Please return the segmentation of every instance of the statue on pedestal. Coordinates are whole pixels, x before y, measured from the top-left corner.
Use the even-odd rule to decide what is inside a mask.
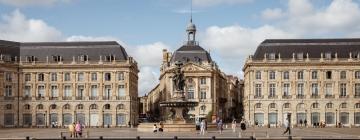
[[[181,62],[177,61],[178,62],[175,62],[176,67],[177,65],[177,70],[176,68],[175,73],[172,79],[175,87],[175,91],[184,91],[185,81],[184,75],[182,71],[181,72],[181,67],[183,64]]]

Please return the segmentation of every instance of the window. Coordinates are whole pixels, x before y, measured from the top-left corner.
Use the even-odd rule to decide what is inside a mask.
[[[326,74],[326,79],[332,79],[332,72],[331,71],[327,71]]]
[[[299,79],[303,79],[303,71],[299,71],[297,76],[298,78]]]
[[[312,71],[312,79],[317,79],[317,71]]]
[[[289,71],[285,71],[283,74],[283,79],[289,79]]]
[[[12,95],[12,86],[10,85],[6,85],[5,88],[5,96],[7,97],[11,97]]]
[[[261,97],[261,84],[255,84],[255,97]]]
[[[39,99],[40,97],[44,97],[45,95],[45,86],[41,85],[39,86],[38,87],[38,95]]]
[[[118,80],[120,81],[124,80],[124,73],[123,72],[119,72],[118,75]]]
[[[276,89],[275,84],[270,84],[269,87],[270,95],[268,96],[274,97],[276,92],[275,87]]]
[[[42,104],[39,104],[37,107],[38,110],[42,110],[44,108]]]
[[[341,83],[340,86],[340,96],[341,96],[345,97],[346,95],[346,84],[345,83]]]
[[[275,60],[276,56],[275,53],[270,53],[269,56],[270,61],[271,60]]]
[[[348,124],[349,122],[349,113],[347,112],[340,112],[340,120],[341,124]]]
[[[5,79],[7,82],[11,82],[12,80],[12,74],[10,72],[6,72],[5,75]]]
[[[339,106],[342,108],[347,108],[347,103],[343,103]]]
[[[57,108],[57,105],[53,104],[49,107],[53,110]]]
[[[360,79],[360,71],[356,71],[355,74],[355,79]]]
[[[110,81],[111,79],[111,74],[109,73],[105,73],[104,77],[105,75],[105,81]]]
[[[30,106],[31,105],[27,104],[25,105],[24,106],[25,111],[26,110],[30,110]]]
[[[114,55],[109,55],[105,57],[105,59],[107,62],[111,62],[111,61],[115,60],[115,59]]]
[[[256,103],[255,106],[257,108],[261,108],[261,103]]]
[[[83,104],[79,104],[78,106],[77,104],[77,109],[82,110],[84,108]]]
[[[84,96],[84,85],[78,85],[78,90],[77,95],[78,99],[82,99]]]
[[[194,89],[193,85],[189,85],[187,91],[188,95],[187,98],[190,99],[194,99]]]
[[[80,73],[78,73],[78,81],[84,81],[84,73],[82,72]]]
[[[91,74],[91,81],[97,81],[97,72],[96,74],[95,72]]]
[[[206,84],[206,78],[202,77],[201,79],[200,77],[200,84],[202,85]]]
[[[11,110],[12,108],[12,104],[6,104],[5,107],[6,110]]]
[[[360,124],[360,112],[355,112],[354,117],[355,121],[354,119],[354,124]]]
[[[200,99],[206,99],[206,89],[201,89],[200,94]]]
[[[255,75],[255,79],[261,79],[261,72],[260,71],[256,71]]]
[[[44,81],[44,75],[45,74],[42,73],[38,74],[38,81]]]
[[[297,87],[298,89],[297,90],[297,94],[300,95],[304,95],[304,84],[303,83],[299,83]]]
[[[70,73],[65,73],[64,76],[64,81],[70,81],[71,79]]]
[[[72,93],[71,86],[67,85],[66,85],[64,87],[64,97],[71,97],[72,95],[72,94],[71,91]]]
[[[326,106],[326,108],[333,108],[333,103],[327,103]]]
[[[360,83],[356,83],[355,86],[355,97],[360,97]]]
[[[118,96],[121,97],[125,96],[125,86],[123,85],[119,85],[118,90]]]
[[[284,94],[284,96],[286,96],[290,95],[290,84],[289,83],[285,83],[283,86]]]
[[[110,108],[110,104],[105,104],[104,107],[104,109],[109,110]]]
[[[118,109],[125,109],[125,105],[123,104],[119,104],[118,107]]]
[[[275,108],[276,106],[276,104],[275,103],[271,103],[269,106],[271,107],[269,108]]]
[[[330,52],[326,52],[328,53],[325,53],[325,59],[331,59],[332,57]]]
[[[297,59],[299,60],[303,60],[304,56],[304,54],[302,53],[297,53]]]
[[[284,106],[284,108],[290,108],[290,103],[285,103]]]
[[[58,97],[58,91],[57,93],[58,89],[57,91],[57,86],[51,86],[51,97]]]
[[[70,105],[69,104],[65,104],[64,107],[65,110],[70,110]]]
[[[25,86],[24,89],[24,96],[26,97],[30,97],[31,95],[31,86]]]
[[[57,81],[57,73],[51,73],[51,81]]]
[[[60,57],[62,56],[57,55],[53,55],[52,57],[54,62],[60,62],[62,58]]]
[[[319,104],[317,103],[313,103],[312,106],[312,108],[318,108],[319,106]]]
[[[340,74],[340,79],[346,79],[346,71],[341,71]]]
[[[25,74],[25,81],[31,81],[31,74]]]
[[[360,108],[360,103],[356,103],[355,106],[355,108],[358,108],[356,109]]]
[[[86,55],[80,55],[79,57],[79,61],[83,62],[88,61],[88,56]]]
[[[106,94],[104,95],[106,99],[109,99],[111,95],[111,86],[109,85],[105,85],[105,90],[104,88],[105,92],[104,93]]]
[[[91,97],[97,97],[97,92],[98,88],[97,90],[97,85],[92,85],[91,88]]]
[[[203,104],[200,108],[200,110],[205,111],[206,110],[206,106],[204,105]]]
[[[269,74],[269,79],[275,79],[275,72],[274,71],[270,71]]]
[[[318,84],[317,83],[313,83],[312,86],[312,96],[318,96]]]
[[[335,123],[334,119],[335,121],[334,117],[335,119],[335,113],[331,112],[325,112],[325,123],[328,124],[333,124]]]
[[[326,83],[325,88],[325,95],[332,95],[332,84],[330,83]]]
[[[94,110],[97,109],[97,105],[95,104],[91,104],[90,107],[90,109]]]

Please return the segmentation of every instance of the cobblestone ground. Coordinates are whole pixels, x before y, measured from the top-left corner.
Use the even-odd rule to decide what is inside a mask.
[[[163,132],[159,133],[147,132],[139,132],[135,129],[129,128],[89,128],[84,130],[84,132],[89,132],[89,137],[93,138],[97,138],[101,136],[105,138],[133,137],[139,136],[142,137],[172,137],[176,136],[181,137],[210,137],[214,136],[219,137],[239,137],[239,129],[235,133],[230,129],[225,129],[222,134],[215,130],[209,130],[205,135],[201,135],[196,132]],[[360,128],[301,128],[292,128],[292,137],[321,138],[356,138],[360,139]],[[67,129],[43,128],[39,128],[35,129],[31,128],[28,129],[24,128],[20,128],[16,129],[12,128],[4,128],[0,130],[0,139],[15,138],[24,138],[28,136],[31,138],[60,138],[60,132],[67,132]],[[250,128],[240,134],[243,137],[247,137],[254,136],[257,138],[266,138],[268,134],[269,138],[286,138],[288,135],[282,135],[283,128]],[[69,133],[66,133],[65,136],[69,137]]]

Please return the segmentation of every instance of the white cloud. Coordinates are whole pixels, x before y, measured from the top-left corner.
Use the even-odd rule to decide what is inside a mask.
[[[16,10],[11,13],[7,15],[3,15],[1,20],[0,23],[0,38],[8,40],[23,41],[56,41],[61,39],[62,35],[62,33],[55,28],[48,25],[47,24],[47,23],[42,20],[36,19],[27,19],[24,14],[23,14],[18,10]]]
[[[71,1],[69,0],[0,0],[0,3],[7,4],[5,5],[10,5],[18,7],[31,6],[51,6],[57,3],[62,3]]]
[[[228,5],[235,4],[241,4],[251,2],[254,0],[193,0],[193,4],[194,6],[207,7],[218,5],[225,4],[230,4]]]
[[[285,13],[283,13],[282,9],[278,8],[275,8],[273,9],[268,8],[266,9],[263,11],[262,11],[261,15],[262,19],[269,20],[276,20],[281,18],[285,16]]]
[[[158,67],[155,67],[143,66],[140,68],[139,79],[139,96],[142,96],[146,94],[152,90],[159,82],[158,77],[159,79],[159,73],[158,75],[159,70]]]
[[[150,66],[159,68],[161,63],[162,63],[162,50],[165,49],[169,50],[170,47],[161,42],[156,42],[152,44],[141,45],[130,48],[130,51],[134,54],[134,58],[139,62],[139,65],[144,66]]]

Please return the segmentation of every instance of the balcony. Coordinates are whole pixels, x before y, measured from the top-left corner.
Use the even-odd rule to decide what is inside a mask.
[[[49,97],[49,100],[58,100],[58,97]]]
[[[304,99],[305,97],[305,95],[299,94],[295,97],[298,99]]]
[[[279,97],[276,95],[270,95],[269,94],[268,99],[277,99]]]
[[[86,99],[82,96],[76,96],[75,99],[78,100],[84,100]]]
[[[126,100],[126,96],[116,96],[116,99],[119,100]]]
[[[317,94],[313,94],[312,93],[311,98],[316,99],[320,98],[321,97]]]
[[[96,96],[91,96],[90,95],[89,100],[98,100],[98,97]]]
[[[4,96],[4,100],[14,100],[15,98],[16,97],[10,96]]]
[[[254,98],[257,99],[263,99],[265,97],[262,95],[255,95]]]
[[[70,96],[64,96],[63,95],[62,100],[72,100],[72,97]]]
[[[348,98],[350,96],[348,95],[339,95],[339,98]]]
[[[285,99],[291,99],[292,97],[292,95],[283,95],[282,98]]]
[[[36,100],[45,100],[45,97],[43,96],[40,96],[36,97]]]
[[[22,96],[22,100],[32,100],[32,97],[28,96],[24,96],[23,98]]]
[[[103,98],[101,99],[106,100],[110,100],[112,98],[109,96],[103,96]]]
[[[325,98],[335,98],[335,95],[325,95]]]

